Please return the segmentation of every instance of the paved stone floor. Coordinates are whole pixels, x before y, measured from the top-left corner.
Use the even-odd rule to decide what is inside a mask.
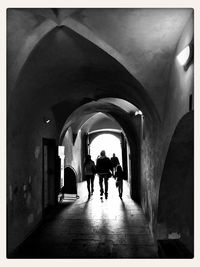
[[[156,258],[156,248],[151,237],[148,226],[141,208],[131,199],[127,182],[124,182],[124,192],[122,200],[119,198],[114,178],[109,178],[109,192],[108,199],[101,200],[99,193],[98,176],[95,179],[95,191],[92,197],[88,201],[86,185],[86,182],[80,183],[78,187],[78,194],[81,197],[74,202],[66,202],[59,205],[56,210],[52,211],[45,217],[44,221],[41,225],[23,244],[11,257],[15,258],[106,258]]]

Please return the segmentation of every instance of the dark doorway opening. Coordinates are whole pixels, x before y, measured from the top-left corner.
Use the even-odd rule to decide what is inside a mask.
[[[59,190],[60,166],[60,160],[57,154],[57,148],[55,139],[51,139],[43,138],[43,173],[42,194],[42,204],[43,212],[47,210],[51,207],[56,205],[57,201],[57,191]]]
[[[72,167],[68,166],[64,169],[64,186],[62,190],[63,192],[63,194],[72,194],[77,195],[77,191],[76,176],[75,170]]]

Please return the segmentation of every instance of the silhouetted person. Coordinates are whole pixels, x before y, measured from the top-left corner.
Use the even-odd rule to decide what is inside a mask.
[[[118,157],[115,156],[115,153],[113,153],[113,157],[112,155],[111,159],[113,170],[113,175],[115,178],[115,174],[117,166],[120,164],[119,161]]]
[[[97,160],[96,169],[99,176],[100,194],[100,196],[103,196],[104,191],[103,188],[103,179],[104,181],[105,197],[107,200],[108,194],[108,180],[111,175],[112,169],[112,165],[111,160],[107,157],[106,156],[104,149],[102,152],[101,150],[100,156]]]
[[[84,171],[85,177],[87,181],[88,197],[89,198],[90,198],[90,194],[93,194],[94,190],[94,178],[96,171],[96,169],[94,161],[91,160],[91,156],[89,155],[88,154],[84,163]]]
[[[119,197],[122,198],[123,190],[123,183],[124,173],[121,166],[119,165],[118,164],[117,169],[115,174],[116,178],[116,182],[118,185]]]

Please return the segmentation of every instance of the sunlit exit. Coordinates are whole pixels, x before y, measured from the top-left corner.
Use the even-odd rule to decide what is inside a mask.
[[[121,148],[120,139],[115,136],[111,134],[102,134],[98,136],[91,142],[90,149],[91,158],[96,162],[97,157],[99,156],[101,151],[104,150],[106,151],[106,156],[110,158],[111,158],[114,152],[116,156],[117,156],[120,162],[121,165],[122,163],[122,155]]]
[[[64,185],[64,165],[65,151],[65,147],[63,146],[59,146],[58,149],[58,156],[60,157],[61,161],[61,174],[60,187],[61,189]]]

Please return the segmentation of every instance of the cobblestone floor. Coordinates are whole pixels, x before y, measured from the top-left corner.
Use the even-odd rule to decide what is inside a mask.
[[[106,258],[156,258],[156,248],[151,237],[147,222],[141,209],[130,197],[128,183],[124,181],[124,191],[122,200],[119,198],[114,178],[109,178],[109,190],[108,199],[100,199],[98,177],[95,177],[95,190],[93,196],[88,200],[86,181],[78,185],[78,194],[81,198],[71,202],[67,201],[58,205],[57,209],[52,211],[46,215],[42,224],[22,245],[11,257],[15,258]]]

